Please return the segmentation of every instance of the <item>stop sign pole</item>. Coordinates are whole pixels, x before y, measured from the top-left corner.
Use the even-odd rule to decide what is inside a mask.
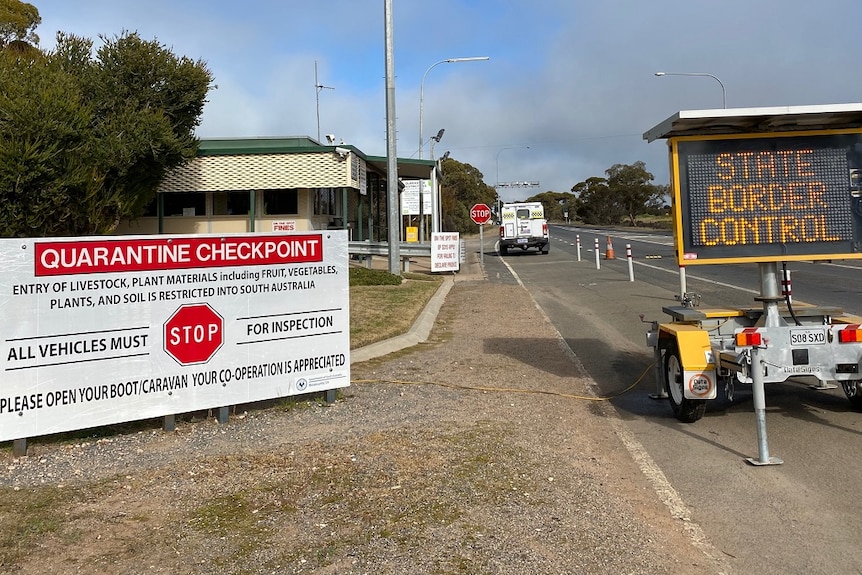
[[[485,203],[480,203],[473,206],[470,211],[470,216],[473,222],[479,225],[480,245],[480,261],[481,265],[484,265],[484,251],[483,226],[491,219],[491,212],[489,207]]]

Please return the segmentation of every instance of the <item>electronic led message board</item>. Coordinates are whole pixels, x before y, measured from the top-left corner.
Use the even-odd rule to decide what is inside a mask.
[[[862,132],[843,130],[839,131],[778,133],[764,135],[679,137],[671,139],[677,257],[680,265],[862,258]]]

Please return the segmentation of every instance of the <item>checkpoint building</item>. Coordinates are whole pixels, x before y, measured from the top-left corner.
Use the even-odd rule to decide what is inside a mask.
[[[272,232],[348,229],[350,241],[385,241],[387,237],[387,157],[369,156],[351,145],[323,145],[308,136],[277,138],[201,139],[197,155],[188,162],[168,173],[158,188],[156,199],[141,218],[121,223],[116,234],[160,234]],[[428,214],[430,231],[440,230],[439,189],[440,172],[437,162],[433,160],[397,159],[399,180],[423,180],[430,184],[432,211]]]

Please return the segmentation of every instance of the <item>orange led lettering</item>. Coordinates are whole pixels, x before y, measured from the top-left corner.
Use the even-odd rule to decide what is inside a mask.
[[[829,207],[823,197],[827,192],[825,184],[819,181],[809,183],[808,195],[812,208],[816,205],[823,208],[827,208]]]
[[[784,207],[784,192],[779,184],[769,184],[768,189],[768,205],[770,211],[781,211]]]
[[[805,191],[808,187],[804,182],[788,183],[787,197],[790,209],[795,210],[803,210],[809,207],[808,197]]]
[[[753,156],[754,156],[754,152],[739,152],[738,155],[742,161],[743,171],[743,178],[747,180],[751,178],[750,161]]]
[[[707,189],[707,196],[708,208],[710,212],[723,212],[725,203],[724,198],[724,190],[721,186],[715,185],[710,185]]]
[[[813,154],[813,150],[809,149],[807,150],[798,150],[796,153],[796,168],[797,176],[801,178],[810,178],[816,176],[812,169],[812,165],[811,161],[805,161],[805,158],[809,158]]]
[[[722,153],[717,156],[716,161],[719,168],[717,172],[717,176],[722,179],[733,179],[735,175],[735,171],[732,154],[728,153]]]
[[[780,160],[783,167],[783,170],[780,175],[784,177],[790,177],[791,173],[789,156],[793,155],[795,153],[791,150],[785,150],[776,152],[780,156]]]
[[[719,241],[718,237],[718,233],[716,229],[718,225],[717,221],[713,218],[705,218],[700,223],[700,239],[701,243],[707,246],[713,246],[718,245]]]
[[[742,229],[742,243],[745,244],[749,243],[758,244],[760,243],[760,227],[757,223],[756,219],[749,220],[748,218],[740,221],[739,227]],[[751,238],[751,242],[747,241],[750,232]]]
[[[759,183],[756,183],[749,186],[748,191],[748,198],[749,206],[752,211],[760,210],[761,211],[766,211],[766,205],[763,200],[763,199],[766,194],[766,189],[764,185]]]
[[[759,153],[756,160],[757,176],[759,178],[770,177],[774,178],[776,176],[775,161],[773,154],[765,151]]]

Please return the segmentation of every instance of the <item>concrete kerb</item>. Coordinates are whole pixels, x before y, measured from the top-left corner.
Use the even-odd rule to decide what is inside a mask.
[[[351,364],[363,362],[414,346],[427,340],[447,295],[456,281],[473,281],[486,279],[484,271],[479,260],[479,238],[466,238],[466,261],[457,273],[444,276],[444,281],[423,309],[407,333],[357,349],[351,350]],[[411,258],[411,270],[430,270],[430,263],[429,258]]]

